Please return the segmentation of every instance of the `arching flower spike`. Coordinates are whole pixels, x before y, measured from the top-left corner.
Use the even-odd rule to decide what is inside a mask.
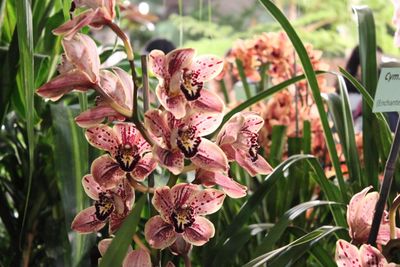
[[[145,225],[145,237],[149,244],[154,248],[159,249],[163,249],[173,244],[180,234],[185,241],[196,246],[204,245],[208,240],[214,236],[215,229],[212,223],[202,215],[212,214],[221,208],[226,194],[218,190],[210,189],[200,190],[198,186],[191,184],[176,184],[171,190],[168,186],[161,187],[156,189],[152,201],[153,206],[161,214],[151,218]]]
[[[74,230],[81,233],[89,233],[98,231],[106,225],[107,221],[109,221],[109,232],[112,233],[116,231],[130,211],[134,200],[134,191],[126,180],[121,180],[117,186],[111,190],[108,190],[97,183],[94,179],[92,175],[85,175],[82,180],[82,184],[87,195],[95,201],[94,205],[79,212],[73,221],[71,227]]]
[[[258,142],[258,132],[262,127],[264,122],[263,118],[252,112],[241,112],[232,117],[223,127],[217,137],[217,143],[226,154],[229,161],[235,160],[242,167],[252,176],[259,174],[267,174],[272,171],[272,168],[266,160],[258,154],[259,145]]]
[[[151,110],[145,113],[145,127],[153,137],[157,144],[154,147],[153,151],[155,156],[161,165],[167,168],[174,174],[179,174],[182,170],[184,166],[184,158],[190,159],[192,163],[201,168],[206,168],[210,170],[219,170],[226,171],[228,168],[227,158],[223,152],[217,145],[202,137],[213,132],[220,125],[222,118],[222,114],[214,113],[203,113],[195,112],[189,113],[183,118],[179,120],[174,118],[173,114],[167,111]]]
[[[156,163],[151,152],[151,146],[145,140],[140,133],[132,123],[116,123],[113,128],[106,125],[100,125],[87,129],[85,134],[87,139],[92,146],[105,151],[109,153],[98,158],[92,163],[91,172],[97,183],[108,189],[113,188],[127,173],[134,179],[140,181],[144,180],[156,167]]]
[[[204,82],[210,80],[218,75],[221,71],[223,67],[223,61],[219,58],[215,56],[203,56],[195,57],[195,50],[190,48],[178,49],[172,51],[166,55],[161,50],[153,50],[149,55],[149,65],[155,75],[158,79],[159,83],[156,89],[156,93],[159,100],[166,110],[170,111],[177,119],[183,118],[186,113],[186,104],[192,102],[196,108],[203,108],[207,111],[213,109],[217,112],[221,112],[223,108],[223,104],[217,95],[208,92],[202,97]]]

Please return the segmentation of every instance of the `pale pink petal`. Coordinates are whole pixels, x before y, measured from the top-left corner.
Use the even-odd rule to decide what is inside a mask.
[[[200,97],[194,101],[190,101],[190,106],[195,109],[204,112],[214,112],[221,113],[223,112],[225,107],[224,103],[220,97],[214,93],[208,90],[201,90]]]
[[[132,77],[126,72],[120,68],[116,67],[115,66],[112,70],[120,80],[121,82],[122,88],[123,90],[118,91],[118,94],[123,95],[123,97],[124,103],[119,103],[120,105],[129,108],[127,109],[131,109],[133,101],[133,90],[134,86],[133,84]]]
[[[192,245],[187,242],[183,239],[182,235],[178,235],[178,236],[175,242],[169,247],[171,252],[175,255],[184,255],[188,254],[191,249],[192,249]]]
[[[88,128],[85,133],[86,138],[89,143],[93,146],[99,149],[109,152],[113,157],[116,155],[118,148],[119,144],[117,135],[116,134],[111,127],[103,124],[94,127]]]
[[[180,183],[172,187],[171,192],[172,200],[174,204],[174,207],[181,207],[185,205],[189,205],[189,201],[199,190],[198,186],[193,184],[184,183]]]
[[[359,192],[352,197],[350,201],[348,206],[347,211],[346,218],[347,216],[347,222],[349,226],[349,231],[350,236],[352,236],[351,229],[354,224],[356,216],[357,216],[357,212],[362,202],[362,200],[368,192],[369,191],[372,189],[372,186],[370,186],[365,188],[360,192]]]
[[[96,210],[94,206],[85,209],[78,213],[76,217],[74,219],[71,225],[71,228],[75,231],[79,232],[80,233],[90,233],[98,231],[105,226],[106,222],[101,220],[97,219],[95,214]]]
[[[196,246],[201,246],[208,242],[210,238],[214,237],[215,230],[214,225],[207,219],[203,217],[199,216],[200,217],[196,217],[195,222],[188,228],[186,228],[183,234],[183,238],[188,242]]]
[[[194,73],[198,74],[197,77],[196,82],[202,82],[210,80],[214,78],[219,75],[223,68],[223,61],[221,58],[211,55],[201,55],[203,56],[199,56],[194,59],[190,69],[194,71]]]
[[[166,113],[158,109],[152,109],[154,110],[150,110],[145,113],[144,123],[145,127],[149,132],[158,145],[159,145],[165,148],[170,141],[169,142],[170,136],[170,129],[168,126],[166,119]]]
[[[95,181],[101,186],[107,189],[111,189],[118,185],[121,179],[125,176],[125,172],[120,168],[119,164],[114,161],[109,155],[104,155],[99,157],[92,162],[91,168],[91,172]]]
[[[98,249],[100,253],[101,257],[102,255],[103,257],[106,252],[108,248],[112,241],[112,238],[108,238],[101,240],[98,244]]]
[[[128,179],[122,179],[116,187],[112,190],[114,194],[114,198],[115,212],[121,214],[131,209],[132,205],[134,202],[135,196],[134,191],[129,182]]]
[[[168,93],[163,85],[158,85],[156,89],[156,94],[161,104],[166,110],[171,112],[177,119],[180,119],[184,117],[186,113],[186,105],[187,101],[183,93],[179,92],[178,92],[174,95],[172,95]]]
[[[195,50],[191,48],[183,48],[181,49],[176,49],[170,52],[166,55],[166,60],[168,72],[170,76],[172,76],[177,72],[189,66],[192,62],[192,60],[195,54]]]
[[[117,118],[124,121],[125,117],[119,113],[109,106],[105,105],[99,105],[87,110],[83,112],[75,118],[75,121],[80,127],[85,128],[89,128],[94,127],[99,124],[103,122],[106,118]]]
[[[216,140],[218,145],[230,144],[234,143],[237,139],[240,131],[243,125],[244,119],[239,113],[231,118],[228,122],[225,123],[220,132],[219,132]]]
[[[69,61],[80,70],[88,75],[93,83],[97,83],[99,76],[100,64],[100,60],[97,51],[97,47],[95,43],[89,36],[82,34],[77,33],[73,38],[69,40],[65,39],[62,40],[62,44],[64,48],[65,54]]]
[[[77,70],[72,70],[72,71],[58,75],[53,79],[48,82],[37,89],[36,93],[43,98],[53,100],[51,101],[56,101],[62,97],[63,95],[68,93],[74,90],[88,91],[93,85],[90,80],[90,79],[86,74],[81,71]]]
[[[235,181],[231,178],[219,172],[214,172],[208,171],[204,169],[199,169],[196,173],[196,180],[199,180],[203,185],[208,186],[219,185],[222,189],[229,197],[234,198],[240,198],[246,196],[247,187]]]
[[[368,229],[371,225],[372,220],[375,210],[376,203],[379,197],[379,193],[375,191],[367,194],[361,201],[356,212],[355,217],[349,227],[352,231],[352,235],[350,235],[352,238],[362,243],[367,240],[369,233]]]
[[[336,247],[335,260],[338,266],[339,267],[361,266],[359,252],[356,246],[353,245],[344,240],[341,239],[336,242]]]
[[[82,179],[82,185],[84,189],[86,194],[91,198],[95,200],[99,200],[99,193],[103,192],[106,190],[103,188],[96,182],[91,174],[87,174],[89,175],[85,175]]]
[[[230,161],[234,161],[236,157],[236,148],[235,148],[230,144],[222,144],[224,145],[220,145],[220,147],[224,152],[227,157],[228,160]]]
[[[159,216],[154,216],[146,222],[144,231],[145,233],[145,237],[150,246],[156,249],[163,249],[171,245],[175,242],[177,235],[174,230],[172,225],[167,223]]]
[[[253,112],[243,112],[242,115],[244,118],[244,120],[242,128],[243,131],[248,131],[256,133],[263,127],[264,123],[264,119],[260,116],[257,114]]]
[[[143,181],[149,174],[153,172],[157,165],[157,162],[153,157],[152,153],[147,153],[142,157],[136,165],[132,172],[131,172],[134,179],[139,181]]]
[[[223,151],[214,143],[204,138],[202,138],[197,152],[195,156],[191,158],[192,163],[201,168],[204,168],[210,170],[216,170],[227,171],[228,167],[228,161]]]
[[[257,156],[256,160],[253,160],[248,153],[247,153],[243,151],[236,151],[236,155],[235,159],[239,165],[243,168],[252,176],[254,176],[258,174],[269,174],[273,169],[270,165],[261,155],[257,155]]]
[[[194,126],[196,130],[196,135],[199,136],[204,136],[210,134],[216,130],[219,126],[221,123],[223,118],[223,114],[221,113],[202,113],[194,111],[191,114],[186,117],[183,124],[185,125]]]
[[[153,154],[155,158],[160,164],[162,166],[166,168],[174,174],[176,175],[182,172],[184,165],[184,157],[183,153],[179,150],[175,150],[173,151],[164,149],[158,146],[154,146],[153,150]]]
[[[360,247],[360,254],[361,264],[362,266],[385,267],[388,262],[379,250],[367,244],[365,244]]]
[[[156,77],[163,79],[169,75],[167,71],[166,60],[166,58],[164,52],[160,50],[152,50],[149,54],[149,66],[152,71]]]
[[[134,250],[128,253],[123,262],[122,267],[152,267],[151,259],[149,254],[146,250],[142,249],[137,249],[139,250]]]
[[[152,203],[155,209],[159,212],[162,219],[166,222],[170,223],[170,215],[174,208],[174,204],[171,192],[171,189],[167,186],[163,186],[165,187],[160,187],[156,189],[154,195],[152,199]]]
[[[389,222],[383,222],[385,223],[381,223],[377,237],[376,242],[377,244],[386,245],[387,243],[390,239],[390,227]],[[400,230],[398,227],[397,230],[397,234],[398,236]]]
[[[221,191],[216,189],[204,189],[206,190],[199,191],[195,194],[192,195],[188,201],[190,203],[189,206],[193,208],[194,216],[199,215],[205,215],[214,213],[219,210],[222,206],[223,202],[225,198],[225,194]]]
[[[73,19],[66,22],[57,28],[52,31],[54,35],[64,35],[65,40],[66,39],[71,39],[79,30],[85,26],[89,25],[93,19],[96,15],[96,12],[93,10],[89,10],[76,16]]]

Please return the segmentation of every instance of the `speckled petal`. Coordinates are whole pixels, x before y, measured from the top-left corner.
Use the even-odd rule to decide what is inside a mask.
[[[106,223],[106,221],[102,221],[97,219],[95,215],[96,211],[95,207],[91,205],[91,207],[85,209],[77,214],[72,223],[71,226],[72,229],[80,233],[90,233],[98,231],[104,227]]]
[[[195,156],[191,158],[192,163],[201,168],[212,170],[216,170],[227,171],[228,169],[228,161],[223,151],[215,144],[207,139],[202,138],[197,152]]]
[[[110,127],[106,125],[102,124],[94,127],[88,128],[85,133],[86,138],[91,145],[99,149],[109,152],[114,158],[118,149],[119,143],[119,142],[118,138],[116,134],[111,127]]]
[[[99,157],[92,162],[91,168],[91,172],[95,181],[101,186],[107,189],[111,189],[117,186],[122,178],[125,176],[125,172],[120,168],[119,164],[114,161],[109,155],[104,155]]]
[[[190,196],[189,202],[189,206],[193,208],[194,216],[199,215],[205,215],[214,213],[219,210],[222,206],[223,202],[225,198],[225,193],[219,190],[215,189],[206,189],[204,190],[198,191]]]
[[[214,237],[215,230],[214,225],[207,219],[203,217],[199,216],[200,217],[196,217],[195,221],[191,227],[187,228],[183,234],[183,237],[187,242],[192,244],[196,246],[201,246],[208,242],[210,238]]]
[[[154,216],[148,220],[145,226],[144,233],[145,231],[145,237],[150,246],[156,249],[163,249],[171,245],[176,241],[177,235],[173,229],[172,225],[167,223],[159,216]]]

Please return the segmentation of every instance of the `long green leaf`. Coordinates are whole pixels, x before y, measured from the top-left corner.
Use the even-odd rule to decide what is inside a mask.
[[[259,0],[274,18],[279,22],[291,41],[299,57],[314,98],[319,114],[325,137],[329,153],[338,181],[342,197],[342,201],[348,203],[349,198],[340,165],[339,159],[336,150],[336,148],[332,133],[329,126],[327,115],[325,111],[323,102],[321,97],[317,79],[309,57],[303,43],[290,23],[283,13],[278,9],[272,1],[266,0]]]
[[[24,228],[26,219],[25,218],[28,206],[32,182],[32,178],[34,165],[34,150],[35,146],[34,129],[34,67],[33,44],[32,17],[30,4],[28,0],[17,0],[16,2],[17,24],[19,53],[20,55],[20,72],[22,76],[23,86],[25,97],[25,109],[26,113],[25,115],[27,127],[29,163],[29,170],[27,176],[28,189],[27,190],[25,207],[23,217],[22,229]]]
[[[100,267],[110,267],[121,266],[123,260],[126,255],[129,246],[136,231],[137,226],[139,222],[142,209],[146,201],[146,194],[143,194],[136,203],[132,211],[124,221],[121,227],[117,232],[113,240],[102,259],[100,263]]]

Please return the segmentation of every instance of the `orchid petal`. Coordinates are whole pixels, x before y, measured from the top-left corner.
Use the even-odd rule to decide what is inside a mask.
[[[194,73],[199,74],[195,76],[197,77],[196,82],[202,82],[210,80],[216,77],[222,71],[223,67],[223,60],[220,58],[215,56],[209,55],[203,55],[195,58],[190,68]]]
[[[106,252],[108,248],[112,241],[112,238],[108,238],[101,240],[98,244],[98,249],[100,253],[101,257],[102,255],[103,257]]]
[[[106,118],[116,118],[120,120],[124,120],[126,118],[112,108],[106,105],[99,105],[87,110],[83,112],[75,118],[75,121],[78,125],[79,126],[83,128],[89,128],[94,127],[99,124],[103,122]]]
[[[108,152],[114,157],[116,154],[118,149],[119,143],[118,137],[111,127],[103,124],[95,127],[92,127],[86,130],[85,135],[88,142],[93,146],[97,148]]]
[[[270,165],[262,156],[258,155],[257,156],[256,160],[253,160],[248,153],[244,153],[244,151],[238,150],[237,152],[236,150],[236,155],[235,159],[239,165],[243,168],[252,176],[254,176],[258,174],[269,174],[273,169]]]
[[[354,266],[354,264],[358,263],[358,266],[362,266],[360,264],[359,252],[356,246],[353,245],[344,240],[341,239],[337,241],[336,246],[335,260],[338,266],[339,267],[345,267]]]
[[[150,68],[156,77],[159,78],[163,79],[167,76],[166,63],[166,57],[163,51],[159,50],[152,50],[149,54],[149,64]]]
[[[212,133],[213,132],[218,128],[221,123],[223,118],[223,114],[221,113],[205,113],[193,112],[193,113],[186,117],[185,120],[184,125],[188,125],[193,126],[195,127],[197,136],[204,136]]]
[[[112,234],[116,232],[121,226],[125,219],[128,215],[128,213],[125,213],[120,215],[116,214],[114,212],[110,215],[109,222],[109,233]]]
[[[159,216],[154,216],[146,222],[144,231],[145,233],[145,237],[150,246],[156,249],[163,249],[171,245],[176,241],[177,235],[174,230],[172,225],[167,223]]]
[[[356,215],[353,221],[352,227],[356,236],[353,236],[353,238],[358,238],[357,235],[357,231],[358,229],[363,230],[366,226],[370,226],[372,219],[374,215],[375,207],[379,197],[379,193],[375,191],[367,194],[365,196],[360,203],[356,213]]]
[[[94,206],[85,209],[78,213],[76,217],[74,219],[71,225],[71,228],[75,231],[79,232],[80,233],[89,233],[98,231],[105,226],[106,222],[98,219],[95,217],[96,210]]]
[[[130,75],[126,72],[120,68],[116,67],[115,66],[112,70],[120,80],[121,82],[122,88],[123,90],[118,91],[118,94],[122,94],[125,101],[122,103],[117,103],[120,105],[129,109],[132,107],[133,101],[133,89],[134,87],[132,79]]]
[[[236,148],[235,148],[230,144],[222,144],[224,145],[220,145],[220,147],[224,152],[226,156],[229,161],[234,161],[236,157]]]
[[[99,157],[92,162],[91,168],[91,172],[95,181],[101,186],[107,189],[111,189],[118,185],[121,179],[124,177],[125,173],[120,167],[118,163],[117,163],[108,155],[104,155]]]
[[[195,195],[199,190],[197,185],[184,183],[180,183],[171,188],[171,192],[172,200],[174,204],[174,207],[181,207],[185,205],[189,205],[189,201],[193,195]]]
[[[176,175],[182,172],[184,165],[184,157],[183,153],[179,150],[176,150],[172,151],[164,149],[158,146],[154,146],[153,150],[153,154],[156,160],[159,162],[161,166],[165,167],[174,174]]]
[[[127,144],[133,146],[135,145],[142,139],[140,133],[136,128],[136,127],[133,123],[129,123],[125,122],[126,123],[118,123],[113,126],[113,130],[118,139],[118,143],[122,144],[123,146]]]
[[[190,102],[190,106],[195,109],[202,112],[214,112],[221,113],[223,112],[225,107],[224,103],[220,97],[214,93],[208,90],[202,90],[199,98],[195,100]]]
[[[196,217],[195,221],[189,228],[185,229],[184,234],[183,232],[183,237],[187,242],[192,244],[196,246],[200,246],[205,244],[205,243],[209,241],[209,239],[213,237],[215,233],[215,229],[213,224],[207,219],[203,217],[199,216],[200,217]]]
[[[171,189],[167,186],[163,186],[165,187],[160,187],[156,189],[154,195],[152,199],[152,203],[155,209],[159,212],[161,217],[165,222],[170,223],[170,219],[171,213],[174,207],[173,200],[171,192]]]
[[[257,132],[263,127],[264,123],[264,119],[260,116],[257,114],[253,112],[243,112],[242,115],[244,118],[244,122],[242,128],[243,130],[251,132]]]
[[[72,70],[72,71],[65,73],[59,75],[37,89],[36,93],[43,98],[53,100],[51,101],[56,101],[61,98],[64,94],[68,93],[74,90],[86,91],[93,86],[89,78],[86,74],[81,71],[77,70]]]
[[[383,255],[379,250],[372,246],[367,244],[365,244],[360,247],[360,253],[361,265],[364,266],[380,266],[385,267],[388,263],[384,256]]]
[[[170,134],[170,129],[167,124],[166,119],[166,113],[161,112],[159,109],[152,109],[154,110],[150,110],[145,113],[144,123],[145,127],[149,132],[158,145],[164,147],[168,144],[165,144],[169,138]]]
[[[191,158],[192,163],[201,168],[204,168],[210,170],[218,170],[227,171],[228,167],[228,161],[224,153],[217,145],[210,141],[202,137],[199,147],[198,145],[198,150],[195,156]]]
[[[163,85],[158,85],[156,89],[156,94],[161,104],[166,110],[171,112],[177,119],[180,119],[184,117],[186,113],[186,105],[187,101],[183,94],[180,92],[176,93],[175,95],[171,95],[166,89]]]
[[[156,161],[153,157],[152,153],[147,153],[142,157],[136,165],[132,172],[131,172],[134,179],[138,181],[143,181],[149,174],[153,172],[157,165]]]
[[[234,143],[237,139],[240,131],[242,128],[244,120],[243,116],[240,115],[240,113],[231,118],[228,122],[226,122],[224,126],[219,133],[216,140],[219,145],[230,144]]]
[[[92,199],[95,200],[99,200],[99,193],[103,192],[106,190],[103,188],[96,182],[91,174],[87,174],[89,175],[85,175],[82,179],[82,185],[84,189],[86,194]]]
[[[122,267],[152,267],[151,259],[149,254],[146,250],[142,249],[137,249],[139,250],[134,250],[129,253],[128,254],[125,258],[123,262]]]
[[[64,39],[71,39],[79,30],[85,26],[89,25],[93,19],[97,14],[97,12],[93,10],[88,10],[74,17],[73,19],[66,22],[57,28],[52,31],[54,35],[64,35]]]
[[[183,69],[183,68],[187,68],[192,62],[192,60],[195,54],[195,50],[191,48],[184,48],[182,49],[176,49],[170,52],[166,55],[166,61],[168,65],[167,68],[168,68],[168,72],[171,77],[179,71]]]
[[[222,205],[225,198],[225,194],[221,191],[216,189],[204,189],[206,190],[199,191],[195,194],[192,194],[189,200],[187,201],[191,204],[188,205],[193,208],[194,216],[199,215],[205,215],[214,213],[221,208]]]
[[[372,186],[370,186],[365,188],[360,192],[359,192],[352,197],[350,201],[348,206],[347,211],[346,218],[347,216],[347,222],[349,226],[349,233],[351,237],[352,235],[351,231],[357,215],[358,214],[358,210],[364,198],[368,192],[369,191],[372,189]]]

